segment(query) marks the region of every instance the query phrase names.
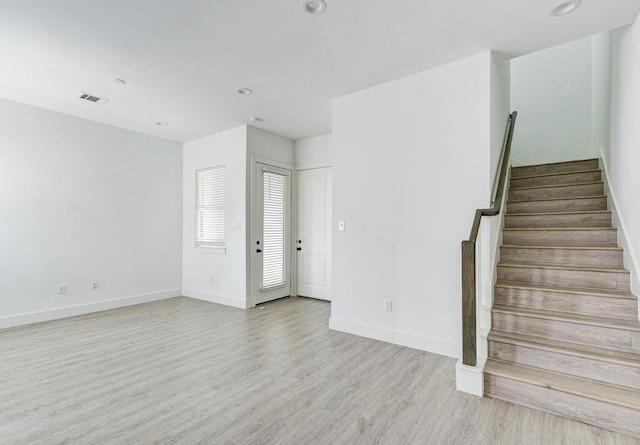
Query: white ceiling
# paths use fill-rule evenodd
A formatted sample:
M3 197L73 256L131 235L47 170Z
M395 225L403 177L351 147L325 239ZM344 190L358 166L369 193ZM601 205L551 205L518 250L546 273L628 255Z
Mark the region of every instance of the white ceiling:
M330 132L330 99L490 49L517 56L633 22L640 9L639 0L582 0L582 6L569 16L553 17L548 12L561 0L327 0L327 12L315 17L302 12L302 0L0 0L0 97L176 141L186 141L247 123L252 115L264 119L257 126L295 140ZM107 105L99 105L78 99L82 91L111 99ZM237 94L239 87L250 87L255 93L249 97ZM127 80L127 86L118 86L110 81L115 77ZM165 128L154 125L158 120L170 123Z

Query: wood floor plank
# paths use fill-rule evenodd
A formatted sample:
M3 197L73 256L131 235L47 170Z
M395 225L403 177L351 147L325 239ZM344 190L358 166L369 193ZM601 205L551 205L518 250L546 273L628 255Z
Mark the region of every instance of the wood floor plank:
M522 434L534 438L536 443L626 444L639 443L628 437L496 400L474 397L455 391L455 360L429 353L328 330L329 303L300 298L284 299L246 311L185 298L173 299L0 331L0 442L4 445L41 444L200 444L503 444L522 443Z

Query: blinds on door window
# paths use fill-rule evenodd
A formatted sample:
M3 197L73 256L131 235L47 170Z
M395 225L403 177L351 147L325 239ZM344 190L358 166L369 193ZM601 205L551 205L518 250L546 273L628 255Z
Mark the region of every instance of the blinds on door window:
M196 246L225 246L225 166L218 166L216 167L196 171Z
M268 171L263 171L263 188L264 192L263 203L263 263L262 288L266 289L286 285L285 272L285 237L286 233L285 216L286 176L281 174Z

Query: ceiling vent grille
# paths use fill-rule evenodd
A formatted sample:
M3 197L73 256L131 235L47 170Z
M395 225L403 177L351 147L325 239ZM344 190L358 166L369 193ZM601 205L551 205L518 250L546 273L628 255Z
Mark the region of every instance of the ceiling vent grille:
M80 99L100 104L105 104L109 102L109 99L102 98L97 96L86 93L82 93L80 97Z

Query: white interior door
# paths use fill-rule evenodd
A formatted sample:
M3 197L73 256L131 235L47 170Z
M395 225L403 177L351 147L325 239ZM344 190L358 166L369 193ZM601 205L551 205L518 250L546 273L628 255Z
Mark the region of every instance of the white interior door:
M331 301L331 167L298 171L298 236L296 240L297 258L297 295L327 300Z
M252 227L252 303L258 304L291 295L290 263L291 201L291 171L284 169L257 163L254 181L254 191Z

